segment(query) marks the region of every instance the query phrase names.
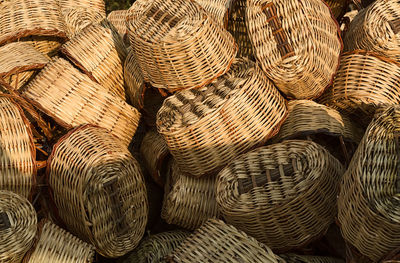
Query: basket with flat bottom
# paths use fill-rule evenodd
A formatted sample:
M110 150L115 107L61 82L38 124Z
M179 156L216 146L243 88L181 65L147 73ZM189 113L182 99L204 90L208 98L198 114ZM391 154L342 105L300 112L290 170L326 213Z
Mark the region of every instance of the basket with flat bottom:
M48 161L47 172L49 186L51 190L51 195L57 209L56 213L69 230L83 240L92 244L96 247L97 252L107 257L119 257L130 251L137 246L144 233L147 221L148 205L146 190L139 164L134 158L123 143L103 128L86 125L74 129L57 142Z
M345 263L345 261L341 259L329 257L314 256L306 255L287 254L279 255L279 256L284 259L286 263Z
M262 143L275 135L287 114L286 101L257 65L249 60L245 59L237 59L229 72L204 88L181 91L166 99L157 115L157 129L164 137L170 151L182 171L198 177L216 172L236 156Z
M101 14L105 19L106 17L105 3L104 0L57 0L60 7L62 14L66 9L75 8L82 8L92 11L90 12L95 12Z
M219 209L225 220L234 226L259 240L275 251L283 252L296 248L300 248L317 239L325 233L333 221L337 211L336 200L339 188L339 182L344 171L343 166L325 148L311 141L289 140L281 143L262 147L238 157L225 167L217 176L216 196Z
M379 111L369 126L344 176L338 201L338 219L341 226L341 231L344 238L364 255L376 262L400 246L400 177L399 173L400 159L400 145L399 141L400 127L400 107L396 105L387 107Z
M95 10L94 10L81 7L77 8L73 8L63 9L62 15L65 22L66 28L66 33L69 39L73 38L77 35L85 28L93 24L98 24L104 19L103 15Z
M318 97L330 84L339 64L339 57L342 47L338 24L334 19L327 4L320 0L305 0L301 1L283 0L247 0L246 21L249 35L254 49L254 55L264 71L279 89L289 97L300 99L310 99Z

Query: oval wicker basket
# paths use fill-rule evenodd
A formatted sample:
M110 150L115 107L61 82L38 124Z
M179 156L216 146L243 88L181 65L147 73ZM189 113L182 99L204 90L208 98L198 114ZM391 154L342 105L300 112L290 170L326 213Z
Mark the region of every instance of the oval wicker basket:
M49 186L51 190L51 195L57 208L57 213L59 217L71 231L83 240L92 243L96 248L97 252L107 257L119 257L130 251L137 246L144 233L147 221L148 205L146 190L139 163L134 159L124 144L111 135L104 129L97 127L87 125L76 128L60 139L54 147L48 162L47 173Z
M0 262L5 263L20 263L25 254L33 244L37 228L37 217L35 209L27 199L15 193L8 191L0 190Z
M236 156L262 143L275 135L287 114L286 102L272 83L255 63L245 59L237 59L229 72L205 88L182 91L166 99L162 107L157 114L157 129L164 137L171 153L180 167L181 171L198 177L207 174L215 173Z
M328 229L336 214L336 197L339 189L339 181L344 171L343 165L321 146L311 141L289 140L281 143L262 147L238 157L228 165L218 174L216 196L219 208L226 221L242 230L277 251L284 252L294 248L300 248L323 235Z
M150 82L154 87L166 89L172 91L205 86L220 75L224 74L229 68L236 54L237 47L232 36L222 28L194 1L178 0L155 0L150 2L146 0L137 0L131 8L128 18L128 27L131 46L135 53L144 76L145 81Z
M325 0L325 1L328 5L330 8L332 12L332 14L337 20L341 20L340 19L345 13L350 1L348 0Z
M66 9L75 8L83 8L87 10L101 14L105 19L106 17L105 3L104 0L58 0L58 3L61 9L61 12L64 13Z
M228 10L230 6L230 4L232 0L195 0L195 2L199 4L202 8L210 14L213 18L221 27L226 28L227 21L228 17Z
M317 98L331 82L339 64L339 57L342 47L342 42L340 38L339 26L331 14L329 7L322 0L305 0L301 1L283 0L249 0L246 11L248 32L254 48L254 54L266 74L284 94L292 98L305 99Z
M128 34L128 32L126 22L129 11L127 10L116 10L111 12L110 12L107 17L107 19L110 23L114 24L113 25L117 30L121 37L124 41L126 43L127 41L129 45Z
M98 24L105 19L103 15L95 10L82 7L77 7L64 9L62 14L66 25L66 33L69 39L73 38L77 35L85 28L93 24Z
M287 254L279 255L281 257L285 260L286 263L345 263L345 261L341 259L329 257L314 256L306 255Z
M399 172L400 152L399 136L400 132L400 107L397 105L388 107L377 112L375 119L371 122L345 174L342 184L338 202L339 213L338 218L341 225L341 230L344 238L361 252L375 262L393 250L400 247L400 176Z

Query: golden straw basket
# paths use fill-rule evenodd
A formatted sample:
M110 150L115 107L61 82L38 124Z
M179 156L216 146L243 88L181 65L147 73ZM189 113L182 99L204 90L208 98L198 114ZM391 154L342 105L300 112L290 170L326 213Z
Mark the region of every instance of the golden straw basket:
M198 4L213 17L213 18L221 27L226 28L227 21L228 17L228 10L230 6L232 0L196 0L194 1Z
M66 33L69 39L73 38L77 35L84 29L89 26L93 24L98 24L104 20L104 15L95 10L82 7L76 8L70 8L64 9L62 14L66 25Z
M65 12L66 9L73 8L83 8L87 10L101 14L105 19L106 17L105 3L104 0L58 0L59 5L61 9L61 12Z
M107 19L109 22L113 24L113 25L117 30L123 40L129 42L128 37L128 32L126 22L129 11L127 10L114 10L108 14Z
M60 48L62 44L65 40L65 38L62 38L54 36L28 36L19 39L20 42L24 42L31 45L38 51L44 55L48 57L53 57L57 55Z

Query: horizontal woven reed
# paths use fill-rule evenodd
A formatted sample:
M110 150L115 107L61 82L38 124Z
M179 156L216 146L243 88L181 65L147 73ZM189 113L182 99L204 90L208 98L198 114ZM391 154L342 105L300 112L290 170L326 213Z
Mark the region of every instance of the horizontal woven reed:
M7 42L11 42L23 37L32 35L39 36L52 36L65 37L65 27L62 19L58 2L53 0L14 0L12 1L5 1L0 3L0 45Z
M215 194L216 176L212 175L200 178L194 178L183 173L182 173L174 160L169 163L167 178L164 190L164 197L161 216L168 224L173 224L188 229L193 230L199 227L210 218L218 218L220 214L218 210Z
M33 46L35 49L44 55L49 57L53 57L56 56L62 44L65 40L66 39L54 36L29 36L27 37L21 38L20 41L22 41Z
M215 21L222 27L226 27L226 25L228 17L228 10L230 6L232 0L195 0L196 4L197 3L212 16Z
M311 141L290 140L280 143L262 147L242 155L226 166L218 175L217 179L216 196L219 208L225 220L235 226L277 251L284 252L294 248L300 248L323 235L333 221L336 214L336 197L339 189L339 182L344 171L343 166L325 148Z
M115 28L116 28L122 39L125 39L127 36L128 32L126 24L127 17L129 13L129 11L127 10L114 10L108 14L107 19L110 23L112 23Z
M254 54L264 71L280 90L289 97L300 99L309 99L318 97L331 82L339 64L339 57L342 47L338 25L332 16L327 4L320 0L306 0L302 1L282 0L248 0L246 12L248 33L254 48Z
M104 0L58 0L58 3L61 9L61 12L63 12L67 9L72 8L84 8L88 10L90 10L90 12L95 12L101 14L105 19L106 15L105 4Z
M40 222L39 232L35 246L28 253L24 259L23 263L41 263L45 262L62 263L89 263L93 262L94 256L94 248L90 245L80 240L71 234L49 221L45 220Z
M339 19L344 15L349 4L349 0L325 0L326 4L327 3L331 10L333 15L336 19Z
M399 118L400 114L400 107L397 105L388 107L378 112L375 118L370 124L345 174L341 187L338 203L339 212L338 216L343 237L363 254L375 262L393 250L400 247L400 176L399 172L400 154L399 134L400 130Z
M287 254L279 255L281 257L285 260L286 263L345 263L345 261L341 259L329 257L314 256L306 255Z
M140 113L124 101L117 97L100 85L94 82L75 68L68 62L61 58L56 58L47 65L27 86L23 95L32 101L42 111L53 118L63 127L70 128L88 123L101 126L109 130L123 141L127 145L129 145L139 123Z
M101 22L104 18L103 14L98 12L94 9L90 9L83 7L76 7L72 8L63 9L62 15L65 22L66 28L66 33L69 39L71 39L75 36L79 34L83 29L93 24L97 24Z
M144 233L147 221L148 205L146 190L139 163L133 157L124 144L104 129L97 127L86 125L75 129L59 140L55 146L48 161L47 174L52 197L57 208L58 214L69 230L83 240L89 242L95 246L97 252L106 257L117 257L122 256L136 247Z
M33 244L37 228L37 217L35 209L27 199L19 195L9 191L0 190L0 262L5 263L19 263Z
M210 219L205 223L190 236L176 249L170 254L169 262L183 263L204 262L220 262L239 263L243 262L262 263L281 263L286 262L273 253L270 248L232 226L227 224L220 220Z
M232 36L215 22L195 1L177 0L137 0L132 6L127 17L130 42L138 60L139 65L143 72L145 81L150 82L152 86L173 91L204 86L228 70L237 52L237 47Z
M267 139L275 135L287 114L286 102L272 83L266 77L259 67L249 60L245 59L237 59L229 72L206 87L199 89L185 90L167 98L157 115L157 129L164 137L171 153L183 172L198 176L218 170L236 156L262 143Z
M126 94L133 106L140 110L142 110L144 106L144 94L146 89L143 77L143 74L138 64L137 59L134 52L131 50L128 54L124 66L124 77L126 89Z

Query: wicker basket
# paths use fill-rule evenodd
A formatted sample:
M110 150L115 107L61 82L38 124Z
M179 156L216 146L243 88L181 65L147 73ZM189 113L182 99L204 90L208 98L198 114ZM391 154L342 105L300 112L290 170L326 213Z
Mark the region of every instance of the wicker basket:
M287 263L345 263L345 260L329 257L313 256L305 255L285 254L284 255L280 255L285 261Z
M343 166L321 146L311 141L289 140L281 143L260 148L239 157L229 164L218 174L216 196L219 208L226 221L242 230L277 251L284 252L294 248L300 248L323 235L328 229L336 214L336 197L338 193L339 181L344 171Z
M221 27L226 28L228 16L228 10L230 6L232 0L195 0L201 7L209 13L212 17Z
M66 33L69 39L73 38L77 35L84 29L89 26L93 24L99 24L104 18L103 14L99 13L94 10L81 7L79 8L72 8L64 9L62 14L66 25Z
M334 17L338 20L344 15L349 4L349 0L325 0L326 4L327 3L331 10Z
M28 252L23 261L23 263L41 263L45 262L60 263L89 263L93 262L94 254L94 248L90 245L84 242L47 220L44 220L40 222L38 238L34 247Z
M35 209L28 200L17 194L8 191L0 190L0 262L5 263L20 263L25 254L33 244L37 228L37 217Z
M315 98L319 96L331 82L339 64L339 57L342 46L338 24L333 18L327 5L322 0L305 0L301 1L283 0L247 0L248 5L246 11L248 32L254 48L254 54L264 71L280 90L289 97L298 99Z
M119 257L130 251L137 246L144 233L147 221L148 205L145 185L139 164L132 156L124 144L111 135L104 129L88 125L74 129L57 142L48 161L47 174L52 197L57 208L57 213L60 218L72 232L83 240L92 243L96 248L97 252L107 257Z
M375 262L393 250L400 247L400 190L399 186L400 176L398 172L400 159L399 155L400 107L397 105L388 107L378 112L375 118L370 124L356 152L344 177L338 202L339 212L338 218L341 225L341 230L344 238L361 252Z
M153 87L166 89L172 91L205 86L220 75L224 74L229 68L237 52L237 47L232 36L222 28L197 4L193 1L179 0L155 0L150 3L146 0L137 0L131 8L128 18L128 26L130 41L137 58L145 80L151 83Z
M66 38L62 38L54 36L27 36L29 37L25 37L18 39L22 42L24 42L31 45L38 51L44 55L48 57L53 57L57 55L59 50L61 47L62 43L64 43L65 39Z
M183 242L178 248L173 251L169 257L169 262L183 263L206 262L220 262L239 263L243 262L262 263L282 263L286 262L276 255L266 246L253 238L248 236L243 232L230 225L226 224L220 220L210 219L205 223Z
M57 58L51 62L37 75L35 79L28 84L23 95L34 102L37 107L55 120L62 126L66 128L70 128L88 123L101 126L110 130L112 134L116 135L127 145L129 145L138 125L140 117L140 113L134 108L130 106L124 101L116 97L99 84L95 83L65 60L61 58Z
M105 19L106 15L105 4L104 0L58 0L58 3L61 9L61 12L64 13L66 9L75 8L83 8L92 12L95 12L101 14Z
M144 95L146 87L144 82L143 75L135 57L135 53L131 50L129 52L124 65L124 77L126 89L126 94L133 106L140 110L142 110L144 106Z
M110 12L107 17L107 20L113 24L113 25L117 30L123 40L128 40L127 42L129 42L128 38L128 32L126 24L127 17L129 13L129 11L127 10L117 10Z
M197 176L214 173L236 156L262 143L276 133L287 114L286 102L272 83L266 77L259 67L249 60L238 59L227 74L218 79L205 88L182 91L166 99L157 116L157 129L164 137L170 150L180 167L181 171Z

